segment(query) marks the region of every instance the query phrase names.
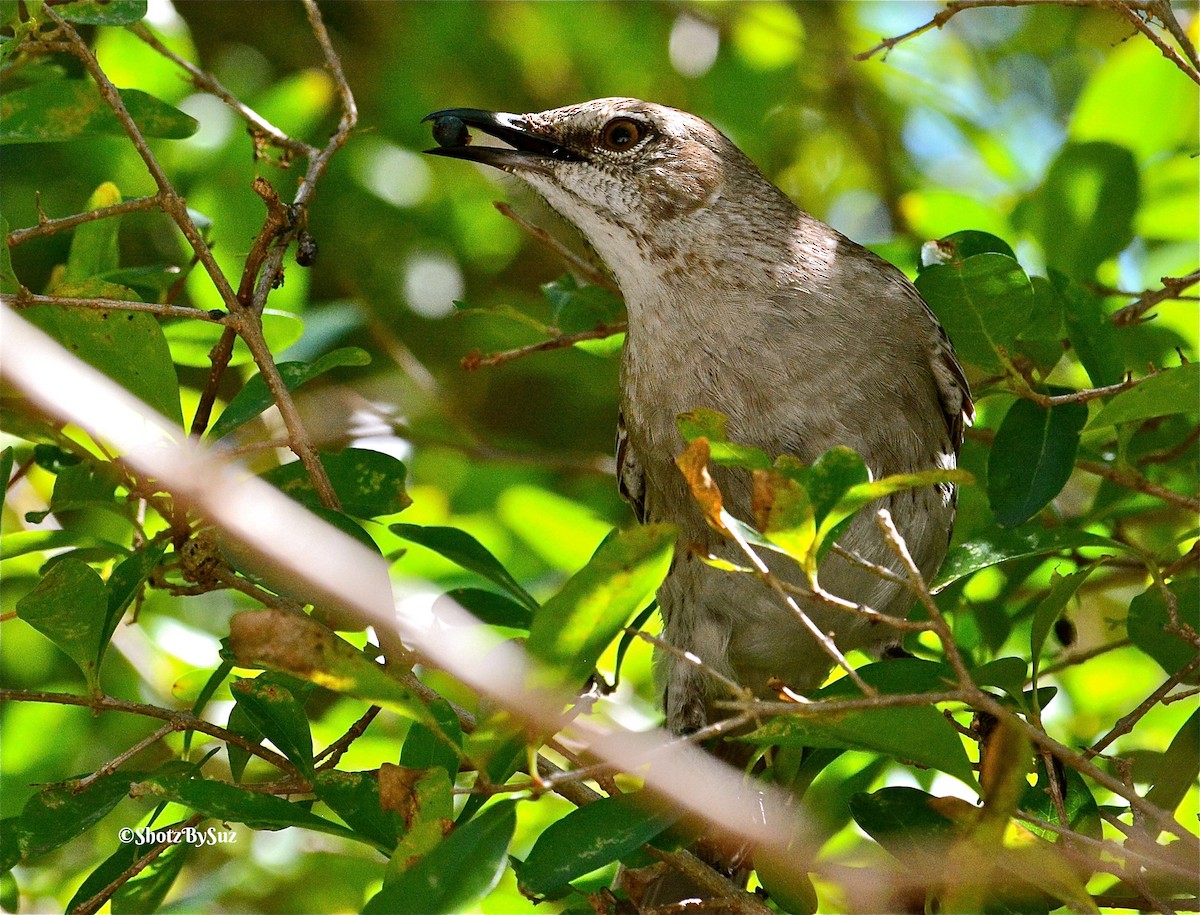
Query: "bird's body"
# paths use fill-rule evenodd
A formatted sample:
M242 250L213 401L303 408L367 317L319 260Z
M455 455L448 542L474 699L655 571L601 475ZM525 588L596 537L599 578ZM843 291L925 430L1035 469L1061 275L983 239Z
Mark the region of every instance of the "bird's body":
M612 272L626 299L629 325L622 367L618 460L621 488L643 521L669 521L681 529L675 561L659 592L666 642L703 660L700 667L672 653L661 653L658 662L669 728L689 732L713 719L711 701L727 693L704 666L765 694L772 677L800 690L820 684L833 661L788 607L756 578L715 569L697 557L706 552L745 562L720 535L709 528L675 461L685 445L675 423L679 414L705 407L727 415L729 439L810 462L835 445L859 452L873 476L952 467L972 408L967 386L949 343L914 287L898 270L796 207L722 133L692 114L631 99L604 99L536 114L503 116L461 108L430 117L453 117L510 142L515 150L453 144L438 152L497 165L523 178L586 237ZM921 571L932 576L945 554L954 515L954 489L943 485L899 493L884 500ZM890 615L905 616L913 600L908 590L832 553L820 564L820 583L827 592ZM865 617L800 599L804 611L845 650L898 640L896 629L870 624ZM897 567L867 511L856 517L838 543L877 565ZM713 468L726 508L742 519L752 518L749 474ZM797 585L802 577L792 561L774 557L771 571Z

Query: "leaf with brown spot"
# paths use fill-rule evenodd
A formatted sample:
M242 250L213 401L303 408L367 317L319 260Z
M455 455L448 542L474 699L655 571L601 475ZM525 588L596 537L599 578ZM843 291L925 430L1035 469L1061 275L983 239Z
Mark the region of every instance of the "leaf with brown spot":
M708 524L715 529L723 533L728 533L727 527L722 517L723 503L722 495L708 468L711 451L708 439L702 436L691 441L677 459L676 463L688 484L694 499L700 507Z

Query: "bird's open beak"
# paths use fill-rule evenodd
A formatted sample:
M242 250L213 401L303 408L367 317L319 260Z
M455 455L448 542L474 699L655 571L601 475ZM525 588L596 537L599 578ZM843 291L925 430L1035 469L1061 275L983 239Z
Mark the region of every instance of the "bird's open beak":
M454 108L434 112L426 116L422 122L433 121L434 138L440 146L425 151L428 153L484 163L504 170L545 167L546 160L580 161L581 157L555 142L532 131L524 117L520 115L467 108ZM472 144L470 128L475 128L506 143L508 147Z

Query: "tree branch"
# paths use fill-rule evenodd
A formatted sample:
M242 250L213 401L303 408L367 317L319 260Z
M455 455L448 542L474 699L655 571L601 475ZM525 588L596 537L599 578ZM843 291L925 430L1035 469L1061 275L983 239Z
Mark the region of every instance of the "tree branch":
M12 248L32 239L52 235L88 222L135 212L161 208L161 199L159 195L154 195L125 200L119 203L64 217L51 219L39 210L39 218L37 226L11 231L6 238L7 247Z

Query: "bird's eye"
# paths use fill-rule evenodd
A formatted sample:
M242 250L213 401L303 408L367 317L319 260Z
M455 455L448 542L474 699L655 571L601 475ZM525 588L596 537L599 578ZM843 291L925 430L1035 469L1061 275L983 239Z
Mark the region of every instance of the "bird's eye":
M606 123L601 132L601 141L604 147L612 151L621 152L630 149L636 145L643 135L643 128L636 122L627 118L618 118Z

